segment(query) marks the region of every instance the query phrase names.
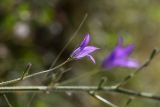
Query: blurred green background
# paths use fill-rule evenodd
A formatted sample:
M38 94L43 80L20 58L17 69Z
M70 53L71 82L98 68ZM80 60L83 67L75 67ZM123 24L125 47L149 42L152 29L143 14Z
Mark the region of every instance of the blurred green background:
M101 63L104 57L111 52L116 43L118 35L123 35L125 44L133 43L136 47L132 56L138 60L142 64L148 57L153 48L160 47L160 0L83 0L0 0L0 81L4 81L13 79L19 77L25 69L28 62L32 63L31 73L37 72L41 70L48 69L60 51L71 37L81 22L86 13L89 15L83 26L78 33L76 37L63 53L57 63L58 64L64 61L69 55L80 43L86 33L90 33L91 37L91 44L102 49L92 54L98 63L95 65L85 57L82 60L73 62L66 65L65 69L72 67L72 70L64 74L59 83L61 85L97 85L100 79L104 76L108 78L106 85L114 85L122 80L127 75L136 69L120 68L116 68L109 71L101 69ZM32 93L20 93L6 94L13 107L108 107L108 106L94 99L86 93L79 92L77 93L51 93L47 94L43 93L38 93L34 98ZM159 55L153 61L150 66L144 69L135 77L128 82L124 87L138 91L152 92L160 95L160 81L159 74L160 76ZM104 92L99 94L110 101L122 107L124 106L130 96L113 93ZM135 98L127 107L159 107L160 105L158 101L151 100L140 98ZM13 85L40 85L42 76L35 77ZM8 107L8 106L2 94L0 97L0 107Z

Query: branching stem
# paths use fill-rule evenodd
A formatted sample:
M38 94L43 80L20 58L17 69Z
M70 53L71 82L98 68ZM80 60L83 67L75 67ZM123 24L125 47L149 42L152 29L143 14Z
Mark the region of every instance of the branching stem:
M74 92L82 91L87 92L91 91L100 92L100 91L103 92L114 92L123 94L133 96L146 98L160 101L160 96L155 95L151 93L139 92L131 90L118 87L112 86L105 86L100 88L102 89L98 89L97 86L53 86L55 87L49 86L14 86L10 87L12 86L9 86L5 87L0 87L0 93L5 93L22 92L45 92L49 90L51 92L65 92L69 91Z
M119 87L126 83L138 73L143 69L149 65L155 56L159 54L160 52L160 50L158 49L153 49L153 50L150 55L148 59L134 72L125 77L120 83L115 86Z
M73 59L69 58L67 60L60 64L51 69L42 71L28 75L23 77L23 80L36 76L38 76L38 75L46 73L51 72L61 67L72 60ZM21 76L20 78L17 78L12 80L1 82L0 85L1 86L12 84L18 82L22 80Z

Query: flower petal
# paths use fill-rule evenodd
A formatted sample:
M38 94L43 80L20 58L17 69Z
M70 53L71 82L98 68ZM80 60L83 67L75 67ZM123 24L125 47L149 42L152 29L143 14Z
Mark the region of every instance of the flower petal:
M135 46L131 44L132 45L128 45L125 47L119 46L117 45L114 49L112 53L116 54L115 55L115 57L120 58L126 58L127 57L132 53Z
M74 58L76 55L77 57L77 55L81 50L80 46L79 48L75 49L71 54L71 55L69 56Z
M105 58L102 63L102 67L107 69L111 69L111 68L115 67L114 61L115 61L117 57L116 58L116 53L115 52L111 52L113 53L109 53L111 54Z
M132 44L128 45L125 47L124 53L127 55L130 55L132 52L135 46Z
M87 46L77 54L75 58L79 59L88 55L98 49L99 49L99 48L92 46Z
M132 68L138 68L139 66L138 62L136 60L132 59L128 59L126 60L119 60L115 61L115 65L118 66Z
M114 54L116 58L124 58L129 56L127 55L126 54L123 47L119 46L116 46L112 52L111 54Z
M96 62L94 58L90 55L87 55L91 61L95 64L96 64Z
M82 47L82 49L88 45L90 39L90 35L88 34L87 33L83 41L81 42L80 47L81 49Z
M107 57L106 57L102 63L102 67L107 68L105 69L110 69L116 67L123 67L134 68L138 68L139 66L138 62L137 61L133 59L129 59L129 55L133 52L134 47L135 46L131 44L126 46L127 47L123 47L123 39L124 38L120 37L118 38L118 42L116 46L113 50L111 54Z

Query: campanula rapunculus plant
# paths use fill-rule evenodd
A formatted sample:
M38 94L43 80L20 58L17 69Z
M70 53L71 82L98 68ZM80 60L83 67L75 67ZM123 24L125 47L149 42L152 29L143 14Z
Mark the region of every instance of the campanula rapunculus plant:
M87 33L84 39L81 43L80 46L71 53L70 57L76 59L80 59L86 56L89 57L90 60L94 63L95 63L95 59L89 54L91 53L98 49L99 49L99 48L92 46L87 46L90 40L90 35L88 34Z
M120 37L118 38L118 42L116 46L113 50L110 55L105 58L102 64L103 67L107 69L110 69L116 67L123 67L134 68L138 68L139 66L138 62L134 59L129 58L129 55L133 52L134 46L133 44L127 45L128 46L123 46L123 39L124 38Z

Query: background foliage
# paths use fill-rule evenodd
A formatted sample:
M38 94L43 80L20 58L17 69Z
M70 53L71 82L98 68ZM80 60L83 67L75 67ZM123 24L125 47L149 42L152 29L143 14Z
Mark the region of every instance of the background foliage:
M25 65L29 62L33 64L30 73L37 72L41 70L48 69L53 60L55 59L58 53L65 45L77 28L86 13L88 14L88 18L79 33L60 58L57 63L58 64L64 61L68 57L72 50L76 48L83 38L82 34L91 33L91 43L102 49L98 52L93 54L97 61L97 65L93 65L87 58L68 64L65 68L72 67L71 71L64 74L64 77L60 80L60 84L65 85L96 85L102 76L108 77L108 81L106 85L112 85L119 82L128 74L134 71L134 69L118 68L108 71L101 69L101 62L106 54L107 53L108 55L116 43L118 35L123 35L125 44L132 43L136 45L133 57L137 58L141 63L145 61L153 48L160 47L160 36L159 38L160 30L160 2L157 0L103 0L97 1L99 0L1 0L0 7L0 81L9 80L20 76L25 69ZM62 107L90 107L88 106L97 107L106 107L106 105L96 100L84 93L52 93L48 94L42 93L37 94L32 100L32 94L26 93L16 93L12 94L6 94L14 107L24 107L28 105L28 107L51 107L55 106ZM160 94L159 88L160 88L159 76L160 72L159 61L159 57L156 57L150 66L145 69L135 77L129 81L130 82L123 87L140 91L153 92L156 94ZM139 98L135 98L129 106L130 107L158 107L159 103L156 101ZM101 93L101 95L118 105L122 106L126 103L128 96L111 93ZM15 85L39 85L41 81L42 76L32 78ZM0 97L0 107L8 107L2 95Z

